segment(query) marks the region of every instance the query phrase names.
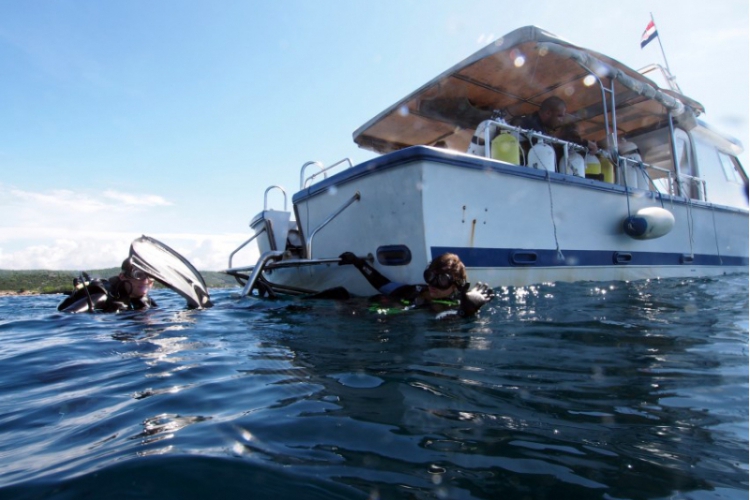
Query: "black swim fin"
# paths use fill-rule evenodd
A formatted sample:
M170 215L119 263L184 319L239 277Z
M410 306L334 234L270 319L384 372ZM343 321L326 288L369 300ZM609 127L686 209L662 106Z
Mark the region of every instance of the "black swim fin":
M153 238L144 235L132 242L130 249L130 259L132 264L152 278L167 287L173 290L186 299L189 308L194 309L208 308L213 306L204 279L191 263L175 251L166 245Z

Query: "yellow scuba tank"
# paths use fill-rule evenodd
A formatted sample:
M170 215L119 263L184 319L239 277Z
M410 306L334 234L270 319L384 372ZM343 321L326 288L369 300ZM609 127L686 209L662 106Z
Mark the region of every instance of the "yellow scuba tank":
M585 157L585 175L592 175L594 179L595 177L597 180L602 173L602 167L600 161L595 154L587 153Z
M601 169L601 173L603 177L603 182L614 183L615 181L615 176L614 165L606 157L600 158Z
M518 138L513 134L507 131L503 131L491 141L491 155L493 159L499 160L516 165L520 165L520 143Z

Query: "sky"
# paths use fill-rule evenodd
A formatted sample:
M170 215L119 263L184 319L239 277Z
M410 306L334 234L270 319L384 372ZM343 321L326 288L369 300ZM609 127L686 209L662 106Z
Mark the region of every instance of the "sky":
M668 63L683 92L706 106L705 120L716 129L736 137L748 148L749 21L747 0L669 2L536 1L532 2L415 0L203 1L178 0L107 2L96 0L0 0L0 269L95 269L120 266L132 240L144 233L165 242L203 270L226 269L229 254L251 235L248 222L263 209L265 188L281 184L290 200L299 187L300 166L313 159L329 165L348 156L355 164L375 156L353 144L352 132L384 109L487 44L521 26L536 25L585 48L599 51L635 69L664 61L657 40L640 49L640 38L653 14ZM284 208L281 194L269 193L269 208ZM739 159L748 169L747 151Z

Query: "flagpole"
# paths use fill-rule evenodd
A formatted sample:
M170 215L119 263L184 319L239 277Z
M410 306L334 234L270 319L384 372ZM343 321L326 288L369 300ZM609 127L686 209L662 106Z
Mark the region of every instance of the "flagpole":
M679 87L677 86L675 78L671 72L665 53L663 46L661 42L661 36L660 34L656 36L658 40L663 57L665 63L666 69L668 76L668 80L677 88L674 90L680 91ZM651 22L656 26L654 17L652 12L650 12ZM658 27L657 30L658 33Z
M662 53L666 68L670 75L671 75L671 71L669 67L663 46L661 42L661 37L659 34L656 38L658 39L660 47ZM650 13L652 23L655 25L655 21L652 13Z

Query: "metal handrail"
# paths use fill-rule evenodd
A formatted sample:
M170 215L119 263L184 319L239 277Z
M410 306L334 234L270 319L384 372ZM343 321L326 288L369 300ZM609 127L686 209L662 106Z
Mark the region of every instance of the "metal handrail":
M254 268L252 273L248 279L241 293L241 296L246 296L251 292L258 278L261 274L267 262L272 259L279 260L283 255L283 251L270 251L263 253Z
M706 182L705 180L698 177L687 174L680 173L677 179L686 179L699 185L703 194L702 201L708 201L707 197Z
M270 271L278 269L304 267L317 265L338 263L342 260L338 257L334 257L332 258L302 259L290 259L267 262L262 269L265 271ZM225 269L220 272L232 275L245 272L252 272L255 268L257 264L252 265Z
M526 129L516 126L514 126L502 121L490 120L490 126L504 130L516 132L530 138L544 139L547 143L565 146L566 156L568 148L584 152L589 150L587 148L578 144L553 137L537 131ZM491 157L490 127L485 127L485 157Z
M251 242L261 234L266 231L265 225L264 227L243 243L236 249L230 254L228 261L228 268L232 269L232 264L233 256L248 244Z
M348 157L338 161L327 167L323 168L322 164L318 162L307 162L303 167L303 171L301 172L300 185L300 189L307 187L308 182L313 180L322 173L324 176L324 178L327 178L327 171L345 162L349 162L349 168L353 168L353 164L350 158ZM321 168L321 172L316 173L307 178L303 179L303 174L305 166L312 163L318 164Z
M312 245L313 239L318 232L335 218L353 203L361 199L361 195L359 191L358 191L338 209L312 231L307 241L306 248L306 255L308 259L312 259Z
M669 196L674 196L673 185L673 176L674 172L668 169L652 165L645 162L622 156L619 157L621 165L644 169L649 169L661 172L667 175L669 184ZM656 188L655 184L649 175L648 179L653 187Z
M317 165L321 170L324 174L324 177L327 177L327 174L325 174L325 170L323 164L317 161L308 161L301 167L300 176L300 190L304 188L305 180L304 174L307 167L313 165Z
M283 194L284 198L284 210L286 213L287 209L287 195L284 189L280 186L276 185L272 185L265 190L264 195L264 211L267 210L267 196L268 192L275 188L280 190Z

